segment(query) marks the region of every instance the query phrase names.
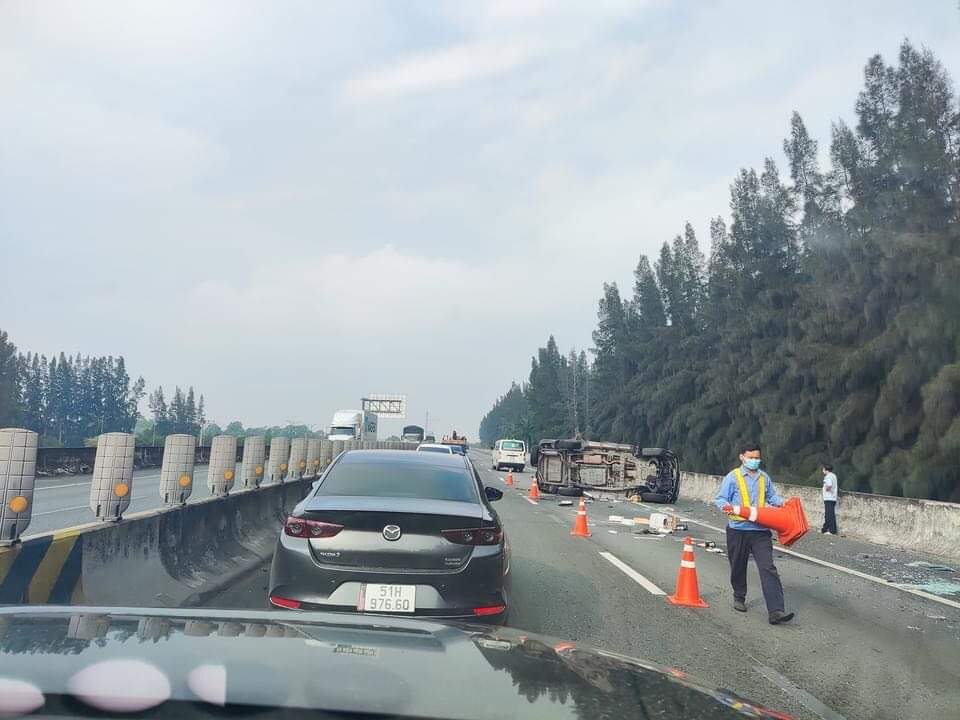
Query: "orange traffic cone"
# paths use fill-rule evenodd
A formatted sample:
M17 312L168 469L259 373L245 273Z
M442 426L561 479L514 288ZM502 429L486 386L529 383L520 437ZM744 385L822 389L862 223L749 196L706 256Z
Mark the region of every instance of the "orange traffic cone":
M774 530L778 533L778 542L787 548L801 538L808 531L809 526L799 497L792 497L787 500L782 508L772 507L750 507L733 506L733 514Z
M667 597L667 600L673 604L689 607L708 608L709 606L700 596L694 556L692 537L686 536L683 542L683 550L675 594Z
M528 498L532 500L539 500L539 494L537 482L535 476L531 482L528 493Z
M513 475L512 476L512 471L508 471L508 474L506 478L506 485L511 486L515 485L514 484Z
M579 507L576 518L574 528L571 532L571 535L582 537L590 537L591 535L588 528L586 507L584 498L581 496Z

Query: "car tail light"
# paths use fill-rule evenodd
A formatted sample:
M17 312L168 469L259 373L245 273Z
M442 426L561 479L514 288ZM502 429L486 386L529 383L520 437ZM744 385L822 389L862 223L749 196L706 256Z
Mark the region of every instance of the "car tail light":
M279 607L290 609L299 609L301 606L301 602L293 599L284 598L279 596L273 596L271 595L269 599L272 605Z
M486 616L499 614L506 610L505 605L495 605L493 606L489 606L473 608L472 613L477 616Z
M449 541L456 544L480 546L483 545L497 545L502 541L503 535L502 529L498 527L483 527L479 528L443 530L441 535Z
M343 528L342 525L318 521L308 520L291 516L287 518L284 527L284 532L287 536L310 539L325 538L336 536Z

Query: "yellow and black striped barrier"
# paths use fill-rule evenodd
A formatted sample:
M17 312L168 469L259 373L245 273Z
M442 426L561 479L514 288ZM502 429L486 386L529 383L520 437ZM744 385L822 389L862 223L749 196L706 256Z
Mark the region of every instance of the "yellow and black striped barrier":
M81 529L75 528L33 538L16 545L0 548L0 604L46 604L70 604L82 602L82 570L84 539Z

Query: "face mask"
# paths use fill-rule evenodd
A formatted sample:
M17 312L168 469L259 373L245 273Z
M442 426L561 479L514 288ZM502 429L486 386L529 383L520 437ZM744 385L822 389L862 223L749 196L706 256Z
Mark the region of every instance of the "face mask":
M761 459L755 458L745 458L743 461L744 466L749 470L754 471L760 468L761 463Z

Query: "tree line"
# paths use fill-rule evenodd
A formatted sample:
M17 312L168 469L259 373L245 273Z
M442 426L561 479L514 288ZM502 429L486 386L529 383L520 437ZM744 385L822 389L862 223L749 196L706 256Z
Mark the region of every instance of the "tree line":
M161 386L148 396L153 422L138 428L139 403L146 393L144 378L131 379L124 357L68 355L62 352L49 356L38 353L19 353L5 331L0 331L0 427L13 426L23 427L38 432L42 447L80 447L104 432L138 432L138 442L142 444L162 444L163 438L170 433L198 434L206 420L203 395L197 400L192 386L185 394L178 386L168 404Z
M140 434L145 441L149 437L151 445L171 434L186 434L199 435L206 422L204 397L201 393L198 400L192 385L185 394L178 385L168 404L162 386L158 386L148 397L148 406L151 413L152 424Z
M730 186L729 221L719 216L710 221L708 256L690 223L652 261L641 255L635 269L631 296L623 296L616 283L604 284L589 364L580 380L582 399L572 389L570 362L559 354L552 336L534 359L527 384L513 386L495 404L480 426L484 443L510 433L532 440L580 433L589 438L664 445L681 452L684 468L720 474L734 462L739 441L757 439L774 476L794 482L818 483L821 463L833 462L846 489L960 502L960 114L949 76L931 52L903 42L896 65L876 55L867 62L853 126L839 119L832 124L827 167L821 168L819 146L795 111L783 144L788 180L770 157L759 171L742 168Z
M144 393L144 378L131 379L123 357L68 355L62 352L49 356L38 353L18 353L5 332L0 331L0 426L18 425L37 432L45 446L75 446L103 432L119 431L131 432L138 417L137 405Z

